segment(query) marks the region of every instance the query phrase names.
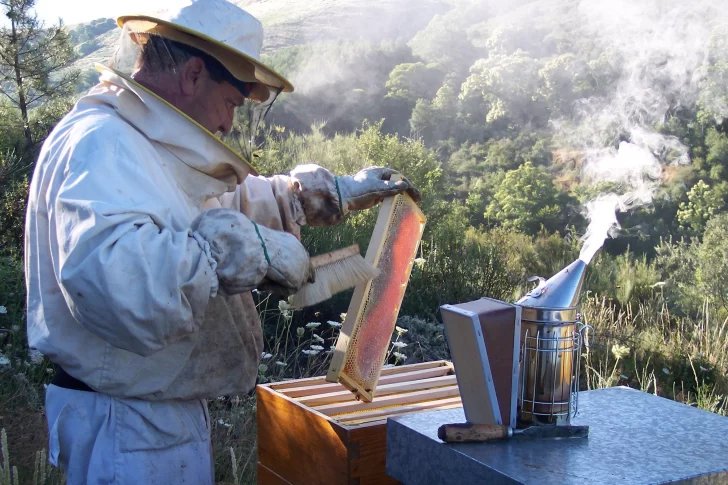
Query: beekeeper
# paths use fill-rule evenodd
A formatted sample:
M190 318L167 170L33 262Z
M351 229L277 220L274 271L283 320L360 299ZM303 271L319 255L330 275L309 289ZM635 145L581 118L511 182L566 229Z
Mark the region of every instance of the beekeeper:
M153 15L128 15L118 19L122 32L112 63L100 69L100 81L57 125L42 147L31 185L26 226L25 252L29 344L52 360L58 369L46 395L50 462L65 470L69 484L211 484L214 476L206 399L248 392L254 387L263 344L261 326L251 293L254 288L288 296L312 278L309 256L299 240L301 226L337 225L349 211L370 208L386 197L405 190L418 195L409 181L389 182L393 169L371 167L352 176L337 176L316 164L300 165L289 174L263 177L214 134L230 132L237 110L249 114L244 124L251 133L279 94L294 90L289 82L259 61L262 38L262 24L246 12L224 0L190 0L178 8Z

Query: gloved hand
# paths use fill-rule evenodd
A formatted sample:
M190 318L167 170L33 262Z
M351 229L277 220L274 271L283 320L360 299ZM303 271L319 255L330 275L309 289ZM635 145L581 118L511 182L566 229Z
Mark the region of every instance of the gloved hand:
M342 221L344 216L353 210L361 210L373 207L385 198L406 191L417 203L420 199L420 192L410 181L403 177L401 181L391 182L390 177L398 172L390 168L370 167L362 170L353 176L337 177L327 169L315 164L298 165L290 174L294 193L302 207L308 226L334 225Z
M254 289L275 292L287 297L296 292L306 283L313 280L313 272L308 252L294 235L285 232L276 231L254 223L241 213L230 209L211 209L202 212L191 224L191 230L209 244L210 252L216 263L216 271L220 288L228 295L240 293Z
M370 208L379 203L386 197L393 196L406 190L416 203L420 201L420 191L407 179L402 176L402 180L395 182L390 181L391 176L400 172L389 168L375 167L369 167L360 171L353 176L346 176L338 177L338 183L344 209L344 213L354 210L362 210Z

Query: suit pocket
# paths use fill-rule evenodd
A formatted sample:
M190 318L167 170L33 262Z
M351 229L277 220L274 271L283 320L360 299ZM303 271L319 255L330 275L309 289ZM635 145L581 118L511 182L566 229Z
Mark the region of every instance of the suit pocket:
M174 402L152 402L148 401L130 402L117 402L117 422L119 437L119 451L124 452L164 449L193 442L203 442L209 440L209 433L204 408L200 401Z

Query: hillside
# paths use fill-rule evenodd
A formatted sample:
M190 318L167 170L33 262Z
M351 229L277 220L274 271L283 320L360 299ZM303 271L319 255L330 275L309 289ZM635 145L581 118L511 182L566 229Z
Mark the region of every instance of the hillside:
M308 44L319 41L338 40L360 40L375 42L387 40L405 42L427 25L434 15L448 11L452 7L447 0L241 0L234 2L254 15L263 23L265 34L263 55L284 47ZM85 41L94 48L80 57L73 66L87 72L96 62L104 62L112 57L114 44L120 32L118 28L113 28ZM91 22L73 26L74 31L87 29Z

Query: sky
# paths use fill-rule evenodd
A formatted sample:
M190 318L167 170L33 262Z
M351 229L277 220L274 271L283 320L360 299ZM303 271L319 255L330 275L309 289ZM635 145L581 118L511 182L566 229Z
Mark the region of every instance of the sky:
M55 23L60 16L66 25L90 21L101 17L112 18L123 13L133 13L157 9L173 2L169 0L117 0L113 1L107 0L36 0L36 12L39 18L49 23Z

